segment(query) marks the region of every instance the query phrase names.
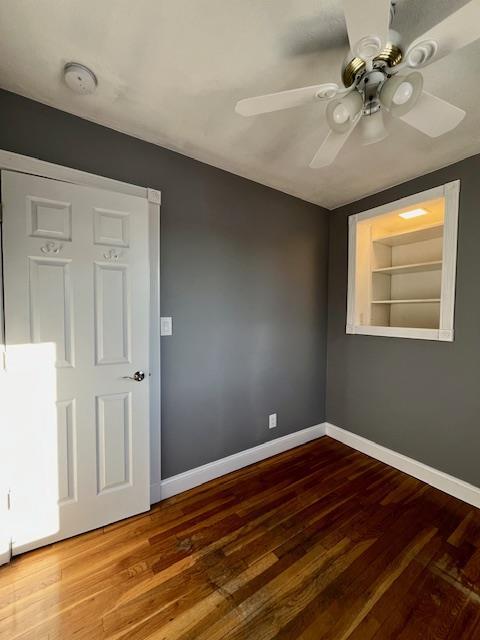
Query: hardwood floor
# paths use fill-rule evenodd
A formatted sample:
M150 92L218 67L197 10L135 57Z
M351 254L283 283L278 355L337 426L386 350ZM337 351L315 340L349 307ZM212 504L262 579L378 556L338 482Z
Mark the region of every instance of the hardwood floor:
M480 640L480 511L329 438L321 439L224 477L163 502L144 515L26 554L0 570L0 639L68 640L73 639L244 640L290 639L307 640Z

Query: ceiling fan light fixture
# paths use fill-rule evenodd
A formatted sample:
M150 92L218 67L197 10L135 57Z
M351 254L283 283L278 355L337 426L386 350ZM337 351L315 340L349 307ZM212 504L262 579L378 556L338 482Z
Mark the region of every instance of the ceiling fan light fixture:
M234 109L242 116L251 116L311 104L317 101L327 101L325 116L330 129L310 164L311 168L321 168L332 164L354 130L360 122L364 145L381 140L387 135L382 118L385 110L419 132L433 138L454 130L466 115L464 110L423 90L423 77L417 70L480 39L479 16L480 0L466 0L466 4L430 29L405 49L403 45L404 39L390 24L395 11L395 0L342 0L343 10L349 45L349 54L342 64L341 75L343 86L333 83L325 83L285 90L240 100Z
M366 115L362 118L361 125L361 134L362 144L365 145L373 144L379 142L387 137L388 133L384 124L383 111L380 109L370 115Z
M403 105L407 103L411 99L414 89L413 85L407 81L403 81L398 87L394 93L392 99L393 105Z
M395 76L386 81L381 90L379 96L380 101L383 107L390 111L393 116L399 117L404 115L410 111L415 105L421 95L423 88L423 76L418 72L413 72L405 76Z
M350 114L347 108L344 104L340 103L333 109L332 115L334 122L339 125L342 125L349 120Z
M326 111L326 116L327 122L331 130L340 133L344 133L350 129L355 118L361 110L363 105L362 97L357 91L353 91L345 96L341 99L334 100L328 103Z
M353 48L353 52L354 56L366 61L371 60L376 56L382 51L382 43L381 39L377 36L369 35L362 38L355 44Z

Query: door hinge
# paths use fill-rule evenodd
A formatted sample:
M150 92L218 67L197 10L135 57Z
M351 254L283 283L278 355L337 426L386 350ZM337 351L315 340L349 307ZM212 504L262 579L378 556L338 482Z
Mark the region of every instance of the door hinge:
M10 511L11 511L11 502L12 504L11 497L11 492L12 491L8 490L7 497L7 510Z

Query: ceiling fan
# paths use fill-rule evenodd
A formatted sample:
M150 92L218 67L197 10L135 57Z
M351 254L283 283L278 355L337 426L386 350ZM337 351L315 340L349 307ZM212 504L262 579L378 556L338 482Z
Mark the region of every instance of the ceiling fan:
M460 48L480 38L480 0L472 0L418 38L404 52L399 34L389 28L395 5L389 0L342 0L351 52L342 68L342 86L332 82L279 92L241 100L236 105L235 111L244 116L251 116L294 107L316 101L327 101L326 117L330 130L310 164L313 169L331 165L357 124L362 120L362 136L365 144L379 141L387 135L383 120L384 110L430 137L437 137L455 128L466 115L463 110L423 90L423 77L418 70Z

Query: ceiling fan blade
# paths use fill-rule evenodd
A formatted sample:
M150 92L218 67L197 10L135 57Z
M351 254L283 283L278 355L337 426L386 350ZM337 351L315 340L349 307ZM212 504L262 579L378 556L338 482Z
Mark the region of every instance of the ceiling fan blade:
M391 4L390 0L343 0L343 5L350 46L353 54L365 60L372 59L382 50L389 40L389 29Z
M243 116L251 116L290 108L302 105L319 100L331 99L337 94L339 87L334 83L327 83L316 85L295 89L254 97L241 100L236 104L235 111Z
M343 133L339 133L332 131L329 132L325 139L313 158L309 166L314 169L328 166L332 164L336 158L339 152L346 142L356 125L359 121L361 116L357 116L351 128Z
M480 0L471 0L470 2L436 25L414 41L410 46L405 57L408 65L414 68L424 66L445 56L456 50L461 48L480 38Z
M418 101L411 111L400 117L406 123L431 137L437 137L442 135L453 129L462 121L466 114L463 110L429 93L423 91Z

